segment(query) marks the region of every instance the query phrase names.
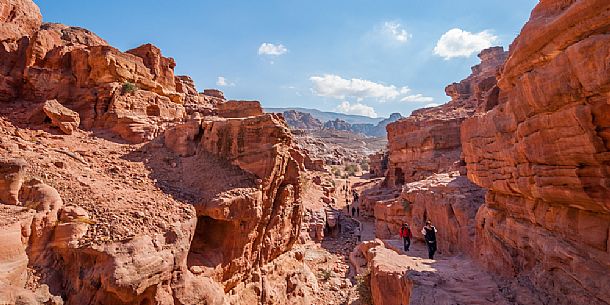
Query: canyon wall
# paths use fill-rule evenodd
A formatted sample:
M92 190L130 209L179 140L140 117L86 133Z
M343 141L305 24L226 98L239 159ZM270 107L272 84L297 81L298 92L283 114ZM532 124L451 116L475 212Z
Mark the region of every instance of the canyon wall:
M610 233L609 146L610 140L610 2L601 0L583 1L562 1L548 0L537 5L529 20L511 46L509 57L499 79L496 106L464 122L461 135L469 179L488 190L485 203L477 213L477 251L484 265L502 274L517 277L547 304L610 304Z
M365 193L363 200L363 209L375 215L376 235L380 238L392 238L397 236L402 223L407 223L411 226L415 239L423 239L419 232L427 220L431 220L439 230L439 253L472 253L474 248L474 220L476 212L483 201L484 191L466 179L466 169L462 154L460 127L465 120L486 107L481 101L494 98L496 91L496 76L505 60L507 54L500 46L481 51L479 55L481 61L479 65L472 67L472 74L461 82L452 84L446 87L446 94L452 98L447 104L436 107L417 110L410 116L388 125L388 147L387 168L381 190L370 190ZM372 156L370 160L379 160L379 156ZM377 174L379 165L372 166Z

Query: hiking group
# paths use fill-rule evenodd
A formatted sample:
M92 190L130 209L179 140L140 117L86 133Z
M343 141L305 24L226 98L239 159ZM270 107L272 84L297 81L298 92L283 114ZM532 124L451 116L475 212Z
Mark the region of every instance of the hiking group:
M421 233L424 237L424 240L428 249L428 255L429 259L433 259L435 253L437 249L436 240L436 236L437 230L432 224L430 220L427 220L425 226L422 228ZM403 223L400 229L400 236L403 240L403 247L404 251L409 251L411 243L411 239L413 236L411 229L407 223Z

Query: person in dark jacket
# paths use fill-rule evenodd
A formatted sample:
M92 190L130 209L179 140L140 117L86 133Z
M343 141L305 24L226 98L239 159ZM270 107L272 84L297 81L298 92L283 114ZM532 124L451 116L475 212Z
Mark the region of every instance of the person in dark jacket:
M412 233L410 228L408 224L407 223L403 223L400 230L400 237L403 238L403 245L404 251L409 251L409 249L411 242Z
M437 230L432 224L430 220L428 220L425 225L421 232L424 236L425 242L428 248L429 258L429 259L433 259L435 253L437 249L436 236Z

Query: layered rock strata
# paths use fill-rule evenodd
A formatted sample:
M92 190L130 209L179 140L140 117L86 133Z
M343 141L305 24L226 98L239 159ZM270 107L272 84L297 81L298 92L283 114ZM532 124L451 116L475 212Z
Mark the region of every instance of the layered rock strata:
M461 135L469 179L488 190L484 206L477 213L477 250L483 263L493 270L526 282L534 294L548 304L610 304L610 242L610 192L608 168L610 114L610 72L608 62L610 51L610 4L606 1L544 1L536 6L528 22L511 46L510 54L499 80L496 107L464 122Z

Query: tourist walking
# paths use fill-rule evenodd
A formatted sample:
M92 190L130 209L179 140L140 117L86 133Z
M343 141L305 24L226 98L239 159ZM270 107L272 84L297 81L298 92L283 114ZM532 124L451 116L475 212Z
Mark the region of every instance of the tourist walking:
M435 253L437 249L436 236L437 230L432 224L430 220L427 220L425 225L421 232L424 237L426 244L428 248L429 259L433 259Z
M355 217L356 209L352 204L351 211L352 218L353 217Z
M410 246L411 242L412 233L410 228L408 224L407 223L403 223L400 230L400 237L403 238L403 247L404 251L409 251Z

